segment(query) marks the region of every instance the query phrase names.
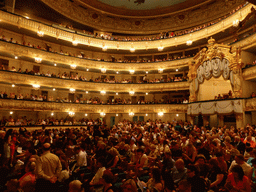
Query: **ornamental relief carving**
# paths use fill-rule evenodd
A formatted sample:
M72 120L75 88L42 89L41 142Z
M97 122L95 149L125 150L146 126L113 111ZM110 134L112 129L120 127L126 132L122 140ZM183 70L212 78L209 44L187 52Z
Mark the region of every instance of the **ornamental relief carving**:
M251 67L243 70L243 78L244 80L248 80L255 79L256 77L256 66L252 67Z
M43 102L28 101L18 100L8 100L0 99L0 108L3 109L10 109L22 110L45 111L66 112L70 111L77 112L82 112L99 113L103 111L106 113L128 113L132 111L135 113L155 113L159 112L160 108L164 113L186 113L187 109L187 105L180 104L168 105L159 105L161 104L153 105L142 105L138 106L134 105L129 105L129 107L126 106L128 105L120 105L116 106L108 105L100 105L78 104L74 104Z
M245 111L255 111L256 109L256 98L250 98L252 99L247 99L245 102Z
M109 62L95 61L86 59L82 59L74 57L62 55L54 53L48 52L38 49L34 48L26 47L16 44L0 41L0 49L1 51L10 53L14 55L30 57L32 58L39 57L46 61L61 63L69 65L74 64L86 68L93 68L95 69L106 68L107 70L128 71L132 69L136 71L141 71L158 70L159 67L165 69L179 68L187 66L188 63L191 58L188 58L177 60L163 62L159 62L158 61L157 66L155 62L149 63L117 63Z
M212 4L199 9L193 10L187 10L179 13L171 14L169 16L154 18L156 19L145 19L147 18L140 19L140 25L136 25L135 22L138 18L123 19L119 17L114 17L113 14L110 18L106 13L96 12L90 8L84 9L80 7L68 0L42 0L44 3L56 11L76 21L95 28L100 28L106 31L116 32L143 33L151 32L168 31L172 31L190 27L191 26L199 25L203 23L206 23L222 16L226 15L227 13L232 11L245 2L244 0L233 0L232 3L227 4L227 2L222 0L218 0ZM94 16L96 13L97 17ZM182 17L179 16L182 15Z
M144 84L123 84L103 83L87 82L71 80L66 80L55 78L44 77L38 76L15 73L10 72L0 71L0 78L4 82L12 83L17 85L22 83L27 85L38 84L41 86L49 87L62 88L68 88L66 89L73 88L78 90L99 91L103 90L113 92L127 92L131 91L138 92L142 92L165 91L187 90L189 86L189 82L180 82L166 83Z

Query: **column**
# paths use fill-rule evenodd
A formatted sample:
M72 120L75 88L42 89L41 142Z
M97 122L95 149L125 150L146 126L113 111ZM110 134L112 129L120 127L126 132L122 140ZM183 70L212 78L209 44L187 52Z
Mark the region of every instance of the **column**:
M218 125L222 127L224 126L224 116L222 115L218 115L218 123L219 121Z
M235 114L236 118L236 127L239 128L240 128L244 126L244 121L243 123L244 116L243 118L244 114Z

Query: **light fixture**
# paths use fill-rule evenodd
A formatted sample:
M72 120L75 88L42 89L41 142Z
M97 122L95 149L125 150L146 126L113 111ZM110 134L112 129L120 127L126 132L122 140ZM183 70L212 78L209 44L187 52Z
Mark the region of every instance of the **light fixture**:
M189 40L186 42L186 45L190 46L191 44L192 46L193 41Z
M115 94L118 95L118 93Z
M35 84L32 85L32 86L35 90L39 90L40 86L41 85Z
M106 115L103 111L102 113L101 111L100 116L104 117Z
M69 89L71 93L75 93L76 90L73 88L71 88Z
M130 111L129 116L134 116L134 114L135 113L131 112Z
M69 113L68 111L69 116L72 117L76 114L75 113L70 111Z
M130 74L134 74L136 72L133 70L129 70Z
M88 114L85 114L85 116L88 116Z
M161 46L159 48L158 46L158 51L163 51L164 48Z
M86 94L88 94L88 91L86 91Z
M145 116L148 116L148 114L145 114Z
M176 114L177 118L179 115L180 114Z
M15 56L15 59L18 59L18 56Z
M105 95L106 93L106 91L102 90L104 91L100 91L101 96L102 95Z
M158 115L159 116L163 116L163 112L159 112Z
M148 74L148 71L146 71L146 74Z
M133 48L130 48L130 52L133 52L131 53L135 52L135 48L131 47Z
M148 93L145 94L148 95Z
M37 35L40 37L43 37L44 36L44 32L42 31L37 31Z
M51 115L52 116L55 114L52 112Z
M129 93L131 96L135 94L135 92L134 91L130 91Z
M72 41L72 45L75 46L79 45L78 44L78 42L76 41Z
M86 71L89 71L89 69L86 69Z
M54 65L55 66L57 66L56 62Z
M158 70L159 73L163 73L163 69L161 68L159 69Z
M40 58L36 57L35 60L36 63L41 63L42 59L43 58Z
M238 19L234 21L233 22L233 27L238 27L240 22Z
M116 73L119 74L118 70Z
M118 114L115 115L118 116Z
M15 84L12 84L12 87L15 87Z
M13 111L10 111L11 116L13 113Z
M105 68L101 68L101 71L102 73L106 73L106 69Z
M176 69L176 72L178 72L178 69Z
M53 88L53 92L54 91L57 89Z
M74 64L69 66L72 68L70 69L76 69L77 66Z
M30 17L26 16L25 17L26 19L30 19Z
M102 49L102 51L107 51L107 47L105 46L103 46Z

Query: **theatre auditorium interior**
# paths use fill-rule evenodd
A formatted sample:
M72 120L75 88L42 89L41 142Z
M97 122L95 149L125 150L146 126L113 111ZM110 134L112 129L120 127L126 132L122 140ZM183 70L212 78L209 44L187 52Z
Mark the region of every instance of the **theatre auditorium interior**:
M156 191L199 191L256 191L255 173L248 174L242 165L238 169L231 160L238 162L247 161L255 147L256 101L256 1L250 0L80 0L0 0L0 159L1 163L0 190L11 191L11 187L25 191L129 191ZM207 189L206 174L203 180L205 185L204 190L196 187L201 185L199 179L189 175L177 181L178 173L167 171L172 164L172 168L183 163L188 171L197 172L196 160L201 159L213 166L218 166L213 157L227 154L231 155L229 169L223 170L223 174L210 171L210 175L218 175L216 182L211 180ZM230 174L242 167L248 180L255 184L243 189L233 186ZM61 180L59 176L61 170L67 170L68 178ZM207 148L210 154L199 154L198 147ZM244 144L244 149L237 149L236 138ZM78 164L82 158L75 159L85 154L87 158L86 163ZM45 161L46 155L50 160L51 168L46 169ZM181 158L175 147L182 149ZM215 151L225 148L224 154ZM174 162L164 163L168 157ZM159 150L150 157L151 151ZM222 186L219 175L223 175ZM56 170L50 170L56 164ZM56 162L61 162L61 168ZM28 153L33 155L26 158ZM126 150L132 154L127 155ZM200 176L204 174L201 169Z

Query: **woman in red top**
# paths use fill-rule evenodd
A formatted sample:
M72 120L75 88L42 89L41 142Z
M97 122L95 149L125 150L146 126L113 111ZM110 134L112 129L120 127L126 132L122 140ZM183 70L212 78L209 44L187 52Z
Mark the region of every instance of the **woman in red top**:
M240 165L236 165L231 169L231 173L228 176L225 186L228 190L228 191L233 192L251 192L251 189L250 182L247 176L245 176L242 167Z

